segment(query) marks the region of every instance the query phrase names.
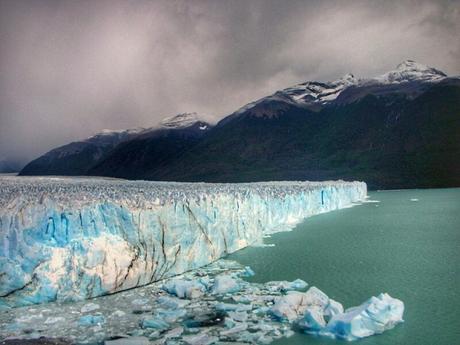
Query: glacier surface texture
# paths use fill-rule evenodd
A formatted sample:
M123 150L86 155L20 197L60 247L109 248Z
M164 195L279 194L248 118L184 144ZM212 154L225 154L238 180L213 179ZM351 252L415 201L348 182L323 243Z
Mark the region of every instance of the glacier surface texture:
M0 309L53 301L74 301L112 293L144 285L206 265L227 254L261 241L264 234L288 229L306 217L342 208L365 199L368 191L364 182L273 182L238 184L179 183L80 178L1 177L0 182Z

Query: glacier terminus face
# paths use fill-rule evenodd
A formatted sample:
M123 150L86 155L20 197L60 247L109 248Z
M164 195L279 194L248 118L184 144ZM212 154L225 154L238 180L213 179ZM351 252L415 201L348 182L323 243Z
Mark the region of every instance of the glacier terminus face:
M306 217L349 206L366 198L366 183L337 181L323 182L272 182L236 184L178 183L114 180L109 179L38 177L0 177L0 309L53 301L75 301L112 293L144 285L206 265L232 252L261 241L264 234L288 229Z

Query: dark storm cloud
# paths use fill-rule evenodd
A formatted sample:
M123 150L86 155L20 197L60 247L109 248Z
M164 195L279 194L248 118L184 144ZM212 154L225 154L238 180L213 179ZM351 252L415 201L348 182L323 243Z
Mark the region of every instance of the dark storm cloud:
M53 147L87 136L104 128L126 128L155 125L161 118L180 112L193 111L218 119L250 101L297 82L308 80L331 80L349 72L362 76L372 76L386 71L408 58L439 68L450 74L460 74L460 6L458 1L167 1L101 1L42 1L0 0L0 156L30 159Z

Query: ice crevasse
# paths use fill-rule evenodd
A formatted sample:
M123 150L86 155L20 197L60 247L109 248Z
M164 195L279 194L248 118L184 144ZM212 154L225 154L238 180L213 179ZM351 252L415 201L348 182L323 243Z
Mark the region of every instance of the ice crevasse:
M135 181L108 179L35 177L0 177L0 309L51 301L68 301L85 299L124 290L176 275L208 264L227 254L261 241L264 234L288 229L306 217L349 206L366 198L366 183L337 181L321 182L273 182L234 184L185 183Z

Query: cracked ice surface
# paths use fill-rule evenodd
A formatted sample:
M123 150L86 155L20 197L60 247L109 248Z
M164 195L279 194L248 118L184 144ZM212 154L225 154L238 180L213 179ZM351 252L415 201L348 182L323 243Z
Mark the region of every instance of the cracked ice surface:
M383 332L402 322L404 307L402 302L385 294L371 298L360 306L344 310L340 303L331 299L317 287L310 287L305 293L308 284L300 279L290 282L283 281L262 283L249 283L242 278L251 274L235 261L220 260L203 268L142 287L87 301L68 303L53 303L9 309L0 314L0 338L31 339L43 336L65 339L74 344L104 344L108 345L129 344L166 344L170 345L189 344L266 344L276 339L291 336L296 331L339 339L354 340ZM221 287L224 280L228 285L238 287L228 291L216 292L216 285ZM200 295L194 296L192 292L200 285Z
M235 184L182 183L134 181L107 179L35 177L0 177L0 309L52 301L75 301L138 287L206 265L229 253L262 241L263 236L272 232L287 230L306 217L349 206L366 198L366 183L337 181L321 182L274 182ZM232 289L225 278L217 289ZM90 318L81 322L92 322ZM198 288L193 294L200 293Z

